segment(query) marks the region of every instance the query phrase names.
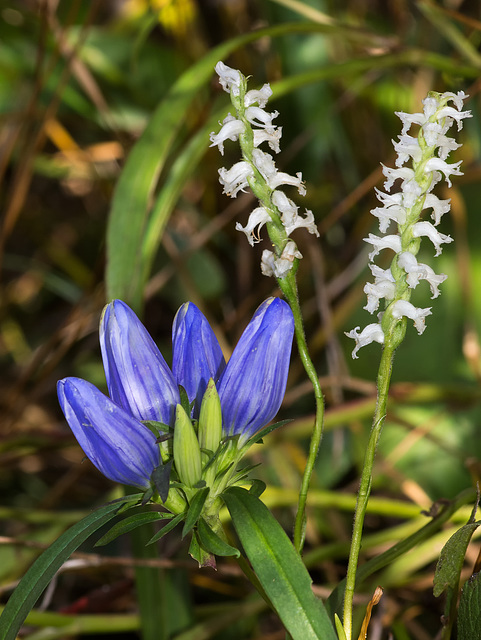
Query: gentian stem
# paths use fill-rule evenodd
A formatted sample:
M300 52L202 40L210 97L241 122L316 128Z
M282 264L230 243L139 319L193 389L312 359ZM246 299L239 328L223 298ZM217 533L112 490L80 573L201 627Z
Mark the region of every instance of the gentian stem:
M322 437L324 416L324 399L316 370L308 351L300 306L297 291L297 285L295 277L291 270L285 278L278 278L278 283L293 312L295 327L295 335L300 357L306 372L313 386L316 404L316 409L314 426L310 442L308 455L299 494L298 505L294 528L294 545L297 551L301 554L305 539L306 506L308 491L313 470Z
M343 618L343 625L347 640L352 640L352 613L356 574L361 544L364 519L370 494L372 482L372 475L375 455L385 420L389 389L392 370L392 366L395 349L387 344L382 353L377 380L377 403L365 456L356 505L346 581Z

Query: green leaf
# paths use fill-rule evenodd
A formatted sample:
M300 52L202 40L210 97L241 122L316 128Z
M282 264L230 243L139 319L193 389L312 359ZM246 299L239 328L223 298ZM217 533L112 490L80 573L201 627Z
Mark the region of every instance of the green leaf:
M179 523L185 518L185 513L181 513L176 516L166 525L149 540L146 544L150 545L154 543L159 540L174 528Z
M190 503L185 520L185 522L182 533L182 539L193 529L199 518L210 490L209 487L205 487L196 492Z
M464 585L460 599L458 612L457 633L458 640L473 640L476 638L481 638L481 573L477 573L470 578Z
M240 557L240 551L223 540L217 535L205 521L203 518L200 518L197 525L197 533L200 543L205 550L217 556L231 556Z
M128 498L121 503L117 502L102 506L73 526L58 538L34 563L23 577L7 603L0 619L0 640L15 640L25 618L57 571L76 549L97 530L113 518Z
M337 636L321 601L314 596L311 586L312 581L306 568L283 529L263 503L256 497L244 489L237 487L231 487L222 496L231 515L233 523L240 540L261 584L288 632L294 640L336 640Z
M433 592L436 598L440 595L448 588L454 589L457 587L467 548L474 531L477 529L481 522L473 522L465 525L458 530L446 543L441 552L436 568L434 578L434 587Z
M102 546L112 541L118 537L135 529L147 523L155 522L164 519L170 519L174 517L173 514L168 513L150 512L146 512L130 516L117 523L103 536L96 542L95 546Z

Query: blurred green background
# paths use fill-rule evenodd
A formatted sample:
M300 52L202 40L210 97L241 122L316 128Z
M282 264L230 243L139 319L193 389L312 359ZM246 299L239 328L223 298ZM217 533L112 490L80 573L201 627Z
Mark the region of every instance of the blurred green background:
M266 239L252 249L235 228L236 220L244 224L255 203L249 193L229 202L218 183L218 169L239 159L237 144L227 143L224 157L209 147L209 134L230 108L212 70L218 58L251 76L251 88L270 81L274 94L269 104L283 130L278 167L290 173L303 172L308 196L290 194L300 206L313 210L321 235L319 240L300 229L294 237L303 255L298 275L308 341L323 382L327 405L326 433L318 459L309 511L307 551L328 550L311 568L318 593L325 597L345 573L355 494L372 412L380 347L371 344L352 362L352 343L343 332L371 322L362 289L368 277L366 235L378 230L369 210L377 205L373 187L382 188L381 164L394 165L392 142L401 131L395 110L420 111L427 91L466 91L472 116L456 139L464 144L449 160L463 160L463 173L449 192L441 185L437 195L452 199L452 214L442 220L442 231L456 238L436 261L427 242L421 259L449 277L439 298L430 303L428 285L416 288L415 303L433 308L422 338L410 327L396 357L389 414L377 459L373 496L390 500L390 510L373 508L366 522L366 535L379 535L364 550L369 558L427 520L419 512L474 485L481 475L479 332L481 328L480 120L481 12L477 0L415 1L353 0L333 1L255 0L20 0L0 2L0 405L0 585L3 601L39 551L91 508L120 494L85 460L56 403L55 381L66 376L81 376L106 389L96 334L102 306L113 297L121 297L138 311L169 362L171 322L179 305L190 298L205 312L228 356L256 307L269 295L279 295L273 280L262 277L259 266ZM217 571L198 571L175 532L162 541L158 559L145 560L161 568L163 625L157 638L284 638L284 632L228 560ZM127 538L96 551L89 547L64 568L25 629L26 638L135 637L140 627L134 577L135 558ZM377 638L433 638L439 629L443 603L432 596L432 568L452 525L423 549L418 549L363 587L368 595L378 583L387 590L370 624ZM278 417L295 419L252 452L257 475L269 483L264 499L290 532L314 407L309 385L294 351L286 399ZM475 541L468 550L467 577L480 547Z

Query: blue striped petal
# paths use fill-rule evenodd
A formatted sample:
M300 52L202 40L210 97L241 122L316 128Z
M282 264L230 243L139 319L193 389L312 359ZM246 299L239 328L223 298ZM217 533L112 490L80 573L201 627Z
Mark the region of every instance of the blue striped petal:
M278 413L285 392L294 328L294 320L289 304L278 298L270 298L259 307L240 339L217 385L222 409L225 435L241 435L240 444L269 422Z
M60 406L76 438L87 456L102 474L116 482L145 489L150 485L149 480L153 470L159 465L159 452L155 437L151 431L139 421L132 417L103 394L93 384L78 378L67 378L58 382L57 389Z
M217 381L225 367L225 361L217 339L204 315L191 301L182 305L175 316L172 332L173 348L173 373L177 383L185 388L190 402L195 401L193 416L198 417L203 396L210 378Z
M100 327L100 340L103 362L110 396L113 401L139 420L152 420L162 422L173 426L175 418L175 407L180 401L178 387L166 362L148 332L132 310L120 300L115 300L104 309Z

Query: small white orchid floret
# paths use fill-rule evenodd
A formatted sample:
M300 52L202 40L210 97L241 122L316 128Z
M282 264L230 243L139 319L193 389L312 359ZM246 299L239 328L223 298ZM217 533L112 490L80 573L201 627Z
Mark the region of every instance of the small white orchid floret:
M363 308L370 313L374 313L378 309L380 301L383 298L389 301L394 298L396 290L395 284L387 280L379 280L373 283L366 283L364 290L367 296L367 303Z
M423 135L426 143L429 147L437 147L439 138L444 134L448 127L444 126L437 122L431 122L427 121L422 127L423 131Z
M358 326L349 332L345 332L346 336L355 340L356 345L352 353L352 359L358 359L357 353L359 349L373 342L384 343L384 334L381 325L377 323L368 324L359 334L360 327Z
M240 90L241 76L239 71L230 67L226 65L220 60L215 66L215 70L219 77L219 81L224 90L228 93L232 92L234 96L239 96Z
M450 175L462 176L463 174L459 168L462 163L462 160L456 163L450 164L439 158L434 157L428 160L425 166L425 172L435 171L439 171L443 174L448 185L450 188L452 186L451 182L449 178Z
M238 140L238 136L245 131L245 126L242 121L235 119L230 113L224 120L222 124L223 126L217 135L214 131L210 134L211 146L209 147L218 146L221 155L224 155L224 142L228 139L234 142Z
M420 237L425 236L430 239L435 247L437 257L442 251L440 244L453 242L453 238L448 235L443 234L437 231L437 229L429 222L425 221L421 221L414 224L412 228L413 237Z
M402 198L402 193L396 193L392 194L383 192L377 188L375 188L376 195L379 201L386 207L393 205L401 205L403 201Z
M274 276L278 278L282 278L286 276L288 272L292 269L295 258L301 259L302 255L297 248L296 244L291 240L289 240L286 245L280 257L276 258L273 252L266 250L263 251L261 262L261 270L264 276Z
M402 188L404 188L404 184L409 181L413 179L415 174L413 170L407 167L400 167L395 169L382 165L382 171L387 179L384 184L384 188L389 192L395 181L395 180L400 179L402 180Z
M277 208L281 214L282 222L289 236L295 229L304 227L312 234L319 236L319 234L312 211L308 210L305 211L305 217L300 216L298 213L298 208L293 201L286 196L281 190L274 190L271 198L273 203Z
M439 224L442 216L450 210L451 199L441 200L435 195L431 193L427 193L425 197L423 209L432 208L433 210L431 216L434 221L435 226Z
M416 124L421 125L426 121L426 116L421 113L417 113L411 114L403 112L394 112L400 119L403 125L402 130L402 135L405 135L409 130L412 124Z
M297 173L295 177L283 172L277 171L273 158L268 154L258 149L254 149L252 153L253 160L255 165L262 175L271 189L275 189L282 185L289 185L296 186L300 195L305 195L306 192L305 187L302 181L302 173Z
M463 123L463 119L466 118L471 117L471 111L460 111L454 108L449 106L445 106L439 111L438 116L439 121L443 118L448 118L452 121L456 121L457 125L458 131L462 129Z
M446 92L442 94L442 98L452 100L460 112L463 106L463 101L470 97L461 90L456 94L452 92Z
M367 238L363 238L364 241L373 245L373 251L369 255L369 259L372 260L383 249L388 248L392 249L396 253L400 253L402 248L400 236L396 235L389 235L381 237L375 235L370 233Z
M224 188L223 192L231 197L236 197L238 192L244 190L248 185L247 178L253 175L253 170L250 164L245 161L241 161L236 163L228 170L224 168L220 168L218 171L219 175L219 181Z
M457 143L454 139L443 134L440 134L437 139L438 153L439 157L443 160L446 160L451 152L461 147L462 145Z
M253 130L253 137L254 147L257 147L261 144L266 141L271 149L276 153L280 153L280 139L282 135L282 127L277 127L271 130L265 129L259 129Z
M252 124L258 127L270 129L275 128L271 121L275 118L280 114L276 111L270 113L259 107L255 106L251 106L245 109L245 115L248 121Z
M265 83L261 89L257 90L249 90L245 95L244 102L244 106L248 107L256 103L257 103L259 107L264 108L266 105L273 92L269 84Z
M257 207L251 212L246 225L244 228L238 221L236 224L236 230L241 231L245 234L250 245L252 246L256 243L261 241L260 235L260 231L263 225L271 219L267 210L263 207Z
M386 269L383 269L377 265L372 263L368 265L370 269L373 276L375 277L376 281L381 280L386 280L390 282L394 283L395 281L390 268Z
M398 265L405 270L407 275L406 280L410 288L415 288L421 279L427 281L430 287L432 296L430 297L433 299L437 298L440 294L438 286L447 279L447 275L443 274L436 274L430 266L423 263L419 263L414 255L409 252L403 252L398 257Z
M431 315L431 308L417 308L411 303L405 300L397 300L392 304L390 309L393 317L400 320L403 317L407 317L413 320L416 329L420 335L425 331L425 318L429 315Z
M282 185L289 185L297 187L299 195L304 196L306 193L306 189L303 181L301 172L297 172L295 177L283 172L277 172L276 176L269 182L269 186L274 189Z
M405 207L398 205L392 205L387 207L377 207L371 210L371 214L379 219L379 228L382 233L386 233L392 219L399 224L405 224L407 215Z
M398 155L395 163L397 167L401 167L411 157L416 163L422 158L422 152L417 139L409 135L404 134L399 136L399 142L392 141L394 148Z

